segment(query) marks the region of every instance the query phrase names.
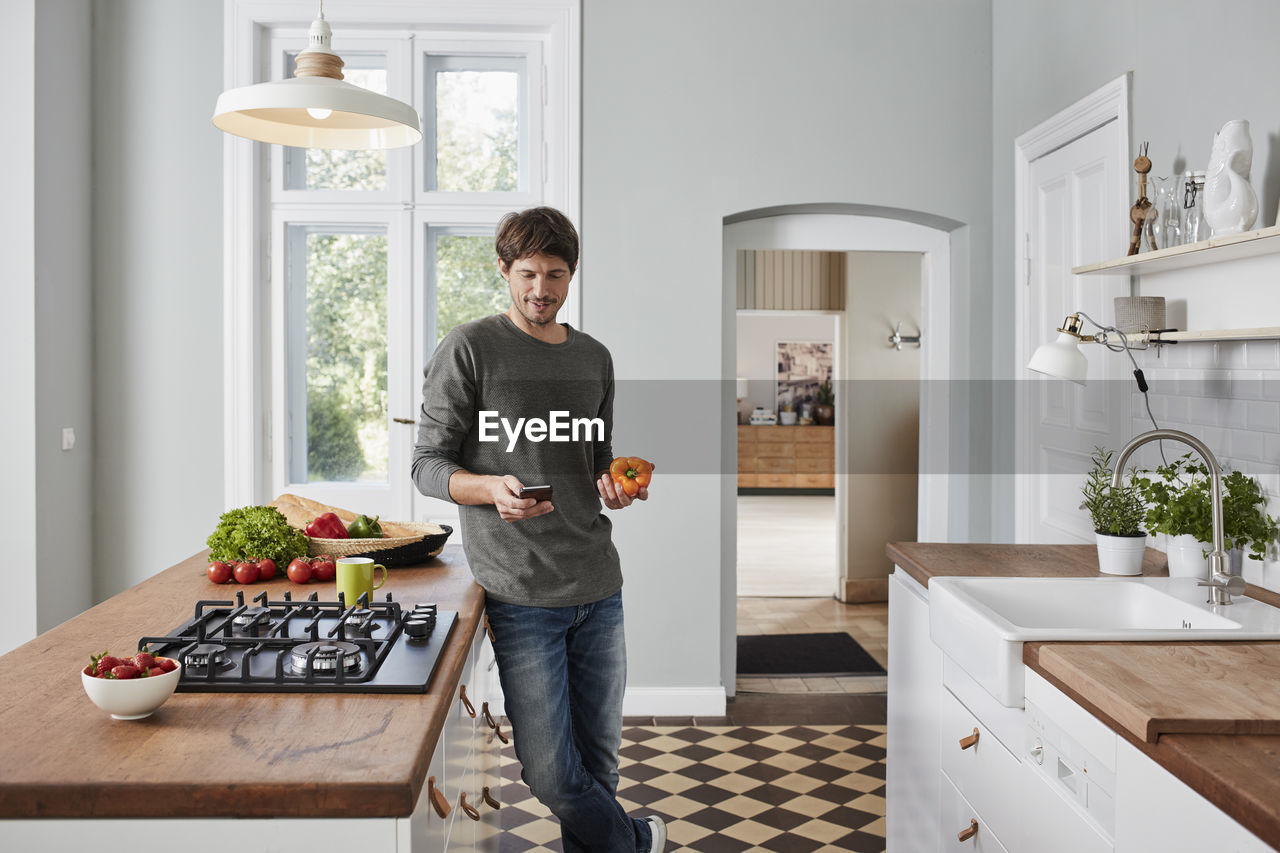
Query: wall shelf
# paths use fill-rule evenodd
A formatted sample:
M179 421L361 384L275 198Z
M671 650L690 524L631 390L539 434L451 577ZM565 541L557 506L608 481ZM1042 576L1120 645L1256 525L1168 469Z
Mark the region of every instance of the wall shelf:
M1164 343L1191 342L1218 342L1280 339L1280 327L1260 327L1248 329L1179 331L1128 334L1130 341L1134 343L1158 345Z
M1073 268L1072 273L1076 275L1095 275L1118 274L1142 275L1280 252L1280 225L1237 234L1214 238L1192 244L1153 251ZM1172 340L1166 335L1165 340Z

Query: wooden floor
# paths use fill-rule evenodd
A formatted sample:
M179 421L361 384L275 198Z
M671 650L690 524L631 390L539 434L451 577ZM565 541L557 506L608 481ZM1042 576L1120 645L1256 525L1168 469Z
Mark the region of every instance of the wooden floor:
M834 496L742 495L738 497L738 635L847 632L887 670L888 603L847 605L833 598L837 580L835 553L836 524ZM738 678L738 694L881 694L887 689L885 676L862 676L849 678Z
M739 596L833 596L837 587L835 497L820 495L738 495L737 579Z

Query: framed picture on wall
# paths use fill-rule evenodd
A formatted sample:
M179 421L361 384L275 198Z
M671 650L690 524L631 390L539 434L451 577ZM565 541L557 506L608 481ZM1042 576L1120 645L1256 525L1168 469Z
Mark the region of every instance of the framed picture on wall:
M790 342L778 341L777 346L776 399L778 413L785 411L788 404L797 415L807 408L810 412L816 404L818 388L832 376L833 342Z

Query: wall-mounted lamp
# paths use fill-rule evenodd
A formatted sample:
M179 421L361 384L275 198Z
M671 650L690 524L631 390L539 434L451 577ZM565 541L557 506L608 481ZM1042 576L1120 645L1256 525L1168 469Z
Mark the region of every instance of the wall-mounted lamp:
M324 17L322 0L318 17L311 24L307 48L296 55L295 77L225 90L218 98L212 123L224 132L263 142L305 148L361 150L396 148L416 144L422 137L418 114L409 104L343 81L343 61L330 47L332 32Z
M1088 363L1087 359L1079 348L1079 343L1095 341L1095 337L1083 335L1080 314L1073 314L1066 317L1062 326L1056 330L1059 334L1056 339L1037 348L1027 366L1030 370L1044 374L1054 378L1065 379L1085 386Z
M736 377L736 395L739 406L738 413L738 420L741 424L742 419L740 402L748 396L748 379L741 377Z

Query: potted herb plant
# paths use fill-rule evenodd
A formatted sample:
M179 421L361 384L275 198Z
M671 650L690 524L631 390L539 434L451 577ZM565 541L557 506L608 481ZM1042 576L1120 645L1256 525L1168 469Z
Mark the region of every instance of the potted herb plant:
M1204 576L1207 556L1212 546L1212 508L1210 498L1210 478L1208 468L1189 453L1167 465L1156 468L1155 477L1141 476L1137 481L1148 507L1145 521L1151 533L1162 533L1170 536L1168 552L1170 574L1176 576ZM1275 540L1280 529L1276 519L1268 516L1263 509L1265 499L1257 480L1236 470L1223 474L1223 502L1224 550L1247 549L1250 559L1263 560L1268 544Z
M1089 472L1082 490L1084 498L1081 507L1089 512L1095 533L1101 573L1123 575L1141 575L1147 536L1142 527L1146 511L1134 472L1130 471L1129 480L1113 488L1111 462L1114 452L1095 446L1092 468Z
M829 376L823 382L816 391L816 405L814 413L814 419L817 424L827 426L832 425L834 421L834 391Z

